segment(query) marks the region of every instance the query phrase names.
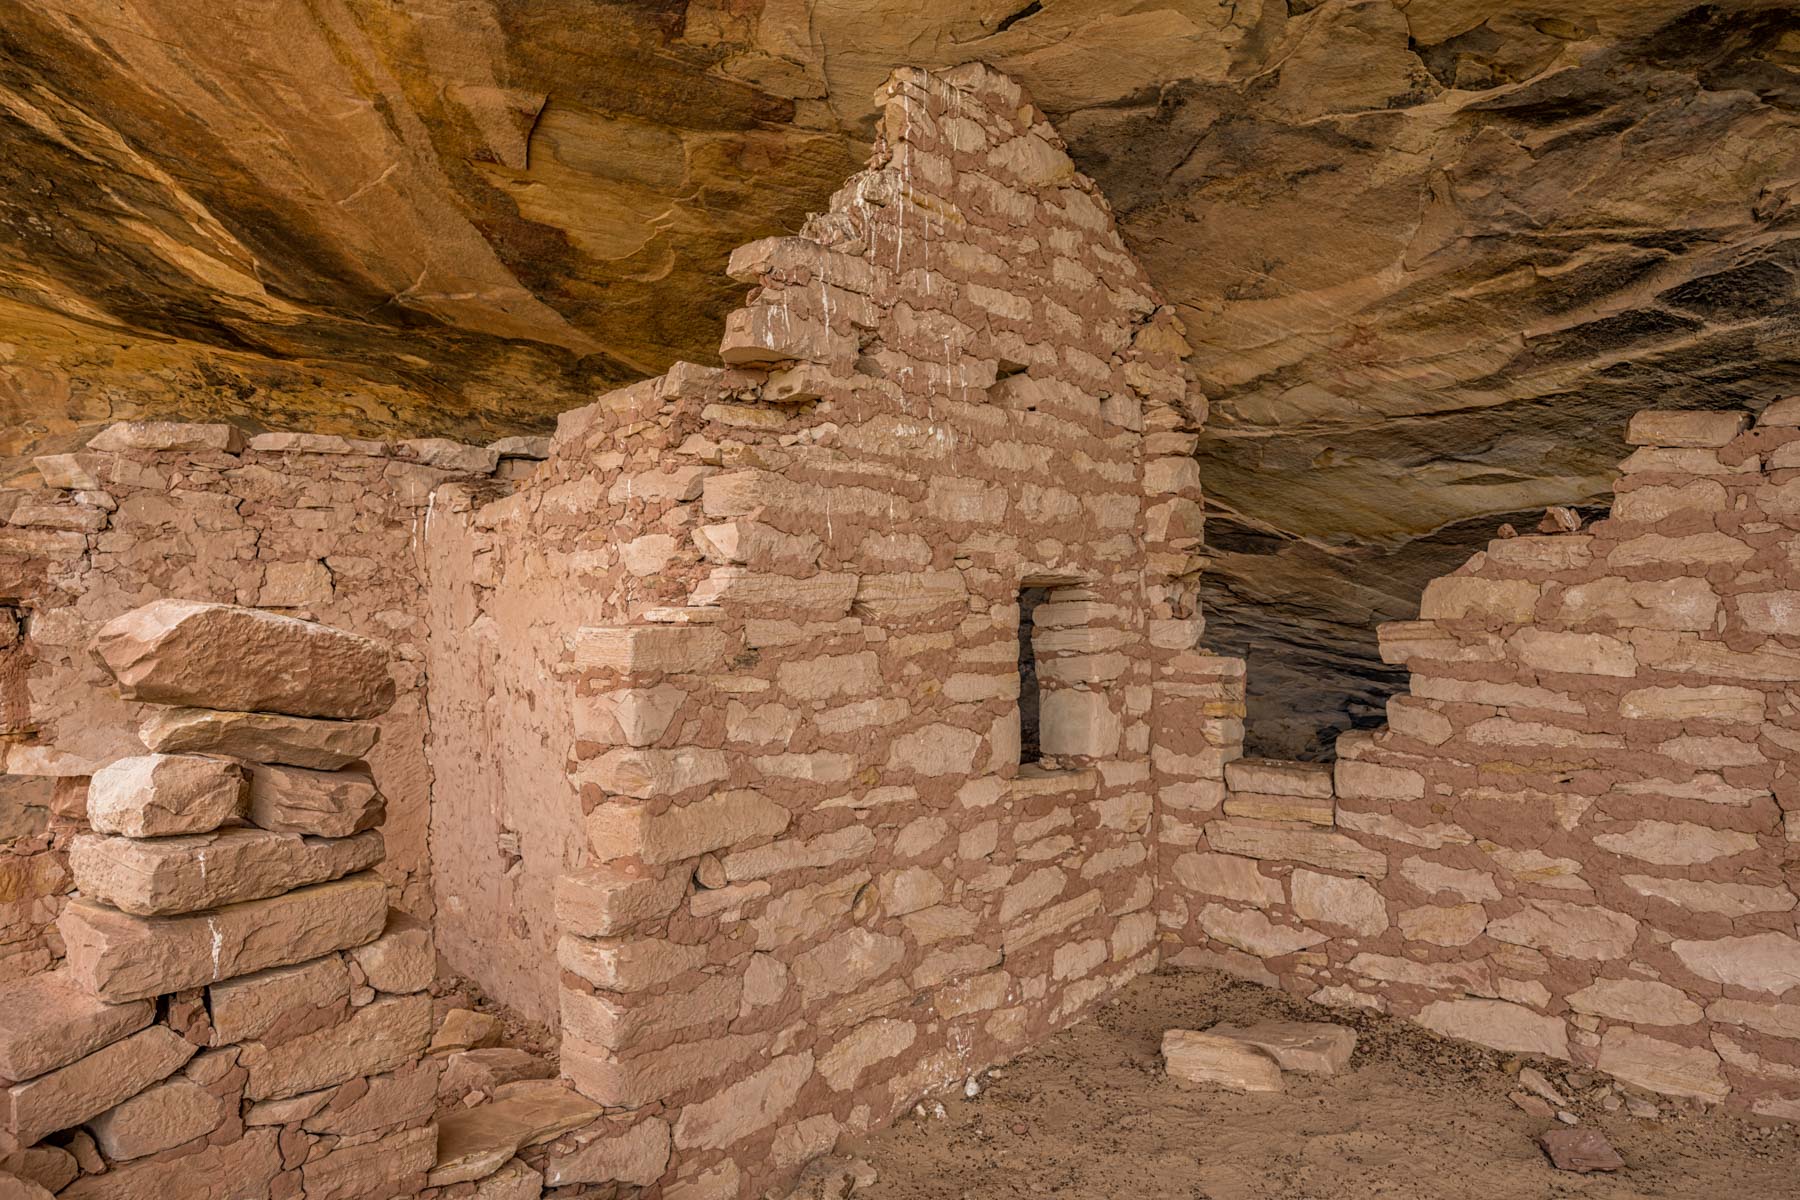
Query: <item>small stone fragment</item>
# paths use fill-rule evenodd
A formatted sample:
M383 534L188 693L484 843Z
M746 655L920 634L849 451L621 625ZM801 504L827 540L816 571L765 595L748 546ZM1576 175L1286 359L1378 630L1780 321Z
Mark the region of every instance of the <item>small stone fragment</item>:
M490 1093L502 1085L520 1080L550 1078L556 1075L556 1068L552 1063L526 1050L509 1047L493 1047L454 1052L449 1055L441 1079L439 1091L442 1096L459 1096L474 1092Z
M158 753L120 759L95 772L90 782L87 807L89 824L97 831L139 838L210 832L242 816L246 808L247 784L242 768L233 762L191 755Z
M398 910L391 910L382 936L374 941L350 951L350 957L361 969L370 986L382 992L400 994L419 991L429 987L435 976L435 953L429 928L415 918Z
M503 1033L502 1023L498 1017L470 1009L458 1008L447 1011L432 1040L427 1052L432 1055L445 1055L460 1051L498 1046Z
M1527 1114L1538 1119L1547 1120L1553 1117L1554 1111L1550 1104L1541 1097L1522 1091L1513 1091L1508 1097L1514 1105Z
M1274 1059L1255 1048L1233 1038L1195 1031L1169 1030L1163 1036L1162 1049L1167 1075L1190 1082L1216 1084L1232 1090L1246 1092L1278 1092L1283 1090L1281 1072Z
M1625 1165L1622 1159L1601 1134L1595 1128L1553 1128L1538 1137L1538 1143L1557 1169L1576 1173L1611 1172L1621 1170Z

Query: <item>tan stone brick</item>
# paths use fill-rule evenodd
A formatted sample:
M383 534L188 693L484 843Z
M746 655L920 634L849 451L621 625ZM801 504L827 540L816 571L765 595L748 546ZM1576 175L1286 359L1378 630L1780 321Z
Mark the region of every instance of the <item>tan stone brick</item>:
M676 1147L685 1150L725 1149L775 1124L791 1108L814 1069L814 1058L809 1052L778 1058L749 1078L727 1088L708 1100L685 1107L674 1125L673 1140Z
M70 902L59 921L74 978L97 995L115 1002L168 993L314 957L367 942L380 935L387 912L385 888L379 879L366 873L267 899L245 902L199 914L169 917L134 917L81 899Z
M1386 902L1378 891L1364 880L1296 869L1290 878L1289 891L1294 912L1303 920L1343 926L1362 936L1372 937L1388 929L1389 921Z
M430 1035L431 999L422 993L404 996L385 997L352 1011L344 1022L272 1046L257 1042L245 1043L239 1061L249 1072L244 1096L253 1100L286 1098L363 1076L392 1070L422 1055Z
M1217 904L1207 904L1197 914L1198 923L1208 936L1260 958L1278 957L1294 953L1329 941L1329 935L1309 929L1278 924L1262 912L1254 910L1233 910Z
M651 990L703 965L708 958L705 945L685 945L658 939L633 938L598 941L566 935L558 940L557 956L559 965L599 988L610 991L627 992Z
M242 767L230 762L186 754L154 754L119 759L94 773L88 789L87 819L96 831L142 838L179 834L209 832L245 814L247 801L247 783Z
M558 1187L582 1183L622 1183L641 1186L653 1185L664 1175L671 1157L671 1130L666 1121L651 1116L617 1130L608 1130L571 1153L559 1156L553 1153L544 1162L544 1185Z
M306 963L264 970L209 987L209 1006L217 1044L226 1044L259 1038L279 1024L300 1023L316 1011L340 1009L347 1002L352 982L339 954L329 954Z
M626 933L639 924L658 920L674 911L690 888L689 878L686 872L674 869L662 875L651 873L634 874L613 866L599 866L557 878L553 905L558 923L567 932L586 937L608 937Z
M21 1146L33 1145L47 1135L89 1120L173 1073L190 1059L197 1049L163 1025L138 1031L74 1062L8 1088L0 1097L5 1131Z
M1792 989L1800 979L1800 939L1784 933L1768 931L1749 935L1713 939L1687 939L1674 941L1671 948L1686 967L1701 977L1717 983L1780 995Z
M8 1018L0 1027L0 1081L21 1081L73 1063L143 1028L155 1018L155 1005L146 999L113 1005L97 999L65 971L45 971L0 986L0 1010Z
M331 838L343 838L378 826L386 817L385 803L365 766L327 772L270 764L256 764L251 770L248 817L254 824L266 830Z
M231 712L197 708L156 708L147 715L139 729L139 739L153 752L172 754L181 752L216 755L256 762L276 763L321 770L336 770L364 758L379 739L379 726L368 721L327 721L265 713Z
M1281 1092L1283 1088L1280 1069L1273 1058L1257 1048L1230 1036L1175 1029L1164 1033L1161 1047L1166 1073L1171 1077L1193 1083L1213 1084L1240 1092Z
M225 1107L222 1101L189 1079L177 1077L155 1085L88 1121L88 1127L108 1160L123 1161L157 1153L211 1133L225 1118Z
M1490 921L1487 934L1499 941L1532 947L1567 958L1586 959L1616 959L1628 954L1638 935L1639 923L1631 917L1596 905L1548 900L1526 900L1518 913Z
M1562 1019L1538 1014L1511 1002L1489 999L1438 1000L1428 1005L1414 1018L1418 1023L1443 1035L1509 1052L1540 1055L1567 1060L1569 1056L1567 1029Z
M1385 878L1387 871L1387 856L1362 845L1346 835L1318 830L1255 824L1240 820L1217 820L1206 823L1206 837L1214 850L1258 859L1291 860L1330 870L1339 870L1376 879Z
M671 862L781 833L790 822L789 810L755 791L742 790L721 793L652 815L646 807L620 802L603 803L589 814L586 823L588 842L601 862L634 856L651 865Z
M1693 1097L1713 1102L1722 1101L1730 1090L1717 1054L1702 1047L1682 1046L1644 1035L1620 1025L1613 1025L1602 1037L1597 1064L1600 1069L1636 1086L1660 1093Z
M371 1195L409 1196L422 1188L435 1157L436 1130L427 1127L396 1131L374 1141L345 1145L308 1159L301 1168L304 1200L352 1200Z
M1486 910L1478 902L1449 906L1425 906L1404 910L1398 915L1398 923L1406 939L1450 947L1466 945L1482 934L1487 924Z
M1467 576L1452 576L1433 580L1426 586L1420 608L1421 620L1489 620L1505 624L1520 624L1532 620L1540 590L1538 584L1515 580L1493 580Z
M1643 410L1633 415L1626 431L1626 443L1633 446L1685 447L1714 448L1726 445L1748 427L1749 414L1739 411L1703 411Z
M273 1193L273 1181L283 1167L277 1129L256 1129L237 1140L174 1158L153 1157L116 1167L103 1174L88 1174L67 1187L60 1195L75 1200L163 1200L166 1196L210 1200L267 1200Z
M431 985L436 975L435 951L429 926L398 910L391 910L382 937L349 951L349 958L362 972L369 986L386 993L404 994L423 990Z
M242 901L262 899L303 886L333 880L375 865L385 855L381 834L371 831L342 839L309 838L257 829L238 828L203 834L147 839L80 835L70 845L70 869L82 896L142 916L189 913Z
M734 651L732 639L723 631L707 625L648 624L636 626L590 627L578 630L570 639L570 651L574 664L632 676L666 673L692 673L724 669Z

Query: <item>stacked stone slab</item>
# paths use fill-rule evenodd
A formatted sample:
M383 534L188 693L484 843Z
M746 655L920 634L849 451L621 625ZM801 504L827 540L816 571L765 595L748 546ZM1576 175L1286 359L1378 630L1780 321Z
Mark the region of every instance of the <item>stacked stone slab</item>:
M310 433L241 431L224 424L124 421L106 427L78 451L37 457L35 486L0 487L0 676L23 681L0 704L0 983L45 969L61 956L54 924L68 891L67 841L92 772L137 748L138 712L89 661L87 648L99 626L153 596L172 595L283 611L377 637L396 650L396 704L380 719L385 735L375 753L392 817L386 829L388 858L378 868L402 907L422 913L431 905L425 841L428 770L425 747L423 672L404 666L422 659L425 636L424 590L414 546L434 488L447 481L477 480L497 493L528 473L545 451L546 438L509 438L484 448L430 438L396 442Z
M5 987L0 1056L8 1162L78 1166L56 1194L86 1200L147 1196L294 1197L328 1200L415 1193L436 1162L436 1064L420 1061L430 1031L433 960L427 930L389 911L386 887L371 869L382 859L381 801L362 759L377 740L372 722L393 700L387 651L369 638L254 609L164 599L121 616L102 628L92 649L126 698L146 702L141 734L149 753L119 760L95 773L89 791L90 832L75 838L69 858L77 892L58 921L68 951L64 967Z
M1227 766L1223 805L1204 822L1163 820L1162 922L1181 963L1221 967L1325 1001L1391 1010L1453 1037L1598 1068L1640 1088L1800 1119L1800 785L1800 714L1792 700L1800 669L1800 397L1768 407L1752 425L1745 413L1653 411L1637 415L1610 518L1576 534L1502 538L1425 592L1419 620L1381 627L1383 656L1413 672L1409 691L1391 700L1385 729L1342 736L1334 770L1240 760Z

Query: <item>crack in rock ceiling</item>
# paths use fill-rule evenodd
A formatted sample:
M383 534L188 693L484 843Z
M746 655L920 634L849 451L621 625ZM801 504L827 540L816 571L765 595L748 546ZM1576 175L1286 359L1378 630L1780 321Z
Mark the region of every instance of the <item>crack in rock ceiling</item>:
M1752 407L1799 391L1800 9L1790 4L1693 5L1662 0L644 0L317 0L309 4L199 5L187 0L16 0L0 16L0 458L69 447L93 424L122 416L227 417L264 428L428 432L479 440L546 426L557 411L682 358L708 360L740 291L721 271L734 245L796 227L866 155L876 87L894 65L986 60L1024 82L1113 201L1128 241L1187 320L1214 423L1199 452L1213 509L1212 644L1251 657L1251 744L1267 752L1322 756L1337 729L1376 722L1396 678L1375 659L1373 623L1411 615L1425 580L1454 566L1503 520L1530 523L1545 504L1604 504L1626 416L1640 406Z

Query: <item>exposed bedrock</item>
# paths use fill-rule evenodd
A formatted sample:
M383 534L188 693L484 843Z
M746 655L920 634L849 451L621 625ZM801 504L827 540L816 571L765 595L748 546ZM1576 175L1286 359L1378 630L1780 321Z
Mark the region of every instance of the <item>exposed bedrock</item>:
M1214 417L1199 452L1214 509L1213 644L1251 658L1251 746L1273 754L1321 754L1335 728L1374 720L1395 680L1374 657L1373 623L1410 614L1421 589L1507 521L1604 496L1627 414L1643 406L1751 406L1800 391L1800 5L1597 0L654 0L415 0L232 7L173 0L20 0L0 13L0 463L80 442L85 427L123 416L225 417L275 428L449 434L474 441L539 428L607 385L709 357L740 291L720 271L730 247L798 225L867 154L875 87L894 65L986 60L1024 82L1116 205L1126 239L1186 319Z

